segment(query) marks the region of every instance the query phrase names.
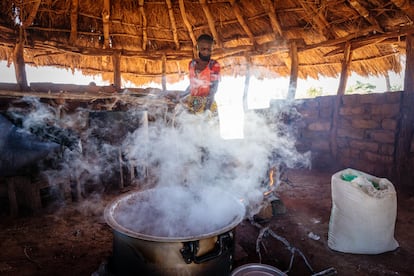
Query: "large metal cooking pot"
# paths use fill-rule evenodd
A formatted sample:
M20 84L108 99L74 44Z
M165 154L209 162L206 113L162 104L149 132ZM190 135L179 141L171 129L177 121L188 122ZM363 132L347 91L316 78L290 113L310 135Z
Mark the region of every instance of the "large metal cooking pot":
M109 270L116 275L229 275L232 268L232 261L234 250L234 229L244 217L245 209L242 203L231 194L212 188L208 188L196 191L181 187L170 187L166 188L158 188L135 192L122 196L111 203L105 210L105 220L112 227L114 236L112 257L109 262Z

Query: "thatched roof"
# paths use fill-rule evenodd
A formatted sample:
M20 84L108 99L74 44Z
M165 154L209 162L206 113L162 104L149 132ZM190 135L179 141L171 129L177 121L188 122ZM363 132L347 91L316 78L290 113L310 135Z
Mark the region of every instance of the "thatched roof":
M350 70L361 75L379 75L391 70L397 72L401 71L400 55L405 53L405 35L414 32L414 8L408 0L262 0L258 1L240 0L98 0L1 0L0 5L0 60L13 61L13 52L18 41L24 40L24 63L39 66L54 66L81 70L85 74L102 74L104 79L113 81L115 66L119 68L123 79L139 84L151 81L161 82L162 75L166 77L168 82L174 82L184 77L187 72L188 63L195 53L195 40L201 33L210 33L215 39L214 57L220 61L225 75L244 75L247 71L260 77L274 75L289 76L291 62L290 53L297 48L299 65L298 76L302 78L324 76L338 77L346 43L351 43L352 57Z

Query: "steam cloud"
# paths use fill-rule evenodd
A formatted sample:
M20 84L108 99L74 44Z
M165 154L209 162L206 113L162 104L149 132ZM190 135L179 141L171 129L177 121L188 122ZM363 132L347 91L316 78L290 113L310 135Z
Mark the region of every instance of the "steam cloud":
M299 165L309 166L309 153L301 154L295 149L295 140L290 126L281 121L276 120L269 124L266 116L257 112L249 112L245 113L244 132L244 139L225 140L220 137L219 122L215 119L211 119L208 114L194 115L182 111L175 117L174 121L161 119L151 123L147 128L138 128L128 136L123 145L123 149L128 149L126 155L128 160L146 160L148 166L157 179L156 183L160 187L184 186L195 191L205 187L212 187L219 188L234 195L250 207L257 206L262 202L264 190L269 188L262 184L268 173L269 166L278 165L283 162L287 167L293 167ZM286 112L289 109L283 106L284 110L279 110L275 114Z
M56 110L41 104L37 101L30 100L35 111L24 116L23 126L29 129L38 124L59 126L63 129L83 128L80 136L73 135L76 131L63 136L75 138L67 144L62 154L63 161L51 168L45 169L44 174L53 185L63 181L65 186L77 184L81 186L87 183L94 183L98 191L103 180L111 177L119 168L119 154L121 150L124 164L134 164L147 168L148 177L154 180L156 187L190 191L191 198L185 198L181 195L166 194L160 202L156 202L158 210L175 210L158 217L168 217L180 210L189 210L194 206L203 206L186 215L192 218L202 218L207 223L217 221L221 212L228 220L229 214L223 210L228 209L228 203L218 197L216 193L208 193L209 189L220 190L241 200L249 211L248 215L253 215L258 211L263 200L263 193L268 189L266 179L269 167L283 164L290 168L297 166L309 166L309 153L299 153L295 146L294 130L290 124L285 122L284 117L298 117L295 109L290 106L279 105L264 113L252 111L244 113L244 138L226 140L221 138L218 118L210 118L209 114L194 115L183 111L168 116L155 112L149 112L153 117L148 126L140 124L138 128L129 131L124 138L116 143L103 141L94 135L94 129L87 125L83 110L79 110L73 115L57 119ZM131 226L148 223L148 218L135 211L135 216L129 212L118 220ZM114 133L113 125L100 126L100 133ZM128 113L134 121L142 111L132 110ZM174 198L186 203L185 207L179 204L177 208L172 205ZM175 225L178 221L171 221L170 225ZM134 221L133 225L127 223L127 221ZM212 194L214 198L206 198Z

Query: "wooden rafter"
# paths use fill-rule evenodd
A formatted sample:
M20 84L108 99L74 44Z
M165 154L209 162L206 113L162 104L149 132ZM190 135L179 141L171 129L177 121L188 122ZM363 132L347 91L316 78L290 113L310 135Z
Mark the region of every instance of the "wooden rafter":
M391 2L395 5L401 10L409 17L412 22L414 22L414 7L412 3L411 2L413 1L403 0L391 0Z
M110 40L109 36L110 30L110 0L104 0L104 3L102 11L103 30L104 36L104 42L103 46L105 50L106 49L110 48Z
M393 32L390 32L382 34L375 34L367 35L374 29L370 26L369 28L362 30L357 34L351 34L351 35L335 39L324 41L320 43L316 43L311 45L306 45L299 50L307 50L322 47L329 47L334 46L345 43L347 41L351 41L354 43L357 41L364 42L362 41L367 41L367 43L372 42L373 40L385 38L386 39L395 37L399 37L414 33L414 28L411 27L407 28L402 28Z
M282 28L281 27L276 16L275 7L274 9L273 2L269 0L260 0L261 4L267 13L268 16L270 20L273 31L279 35L279 36L283 36Z
M166 0L166 2L168 10L171 27L175 44L177 51L180 47L180 43L179 42L178 35L177 31L176 22L173 10L171 0Z
M147 31L147 20L144 7L144 0L139 0L139 12L141 16L142 20L142 48L145 52L147 43L148 38Z
M353 51L357 49L374 45L382 42L388 38L382 37L374 37L374 38L361 41L351 41L351 47ZM339 45L339 48L329 52L324 55L326 57L334 56L343 53L343 47L344 43L343 43Z
M210 30L217 45L220 49L222 47L222 43L215 26L214 19L208 6L206 0L199 0L205 15L207 19Z
M348 1L353 8L366 20L378 30L376 31L383 33L384 31L377 20L373 17L365 7L361 5L360 1L354 0L348 0Z
M31 25L32 24L35 17L38 11L39 7L41 3L41 0L35 0L37 1L33 1L33 7L30 12L29 15L24 21L22 25L23 28L25 28Z
M236 0L231 0L230 3L232 7L234 13L239 23L242 27L245 32L248 36L252 44L256 44L256 42L254 36L254 35L247 24L240 10L239 6L236 2Z
M77 33L78 21L78 16L79 4L79 0L72 0L71 5L71 11L70 16L71 22L70 41L71 44L75 44L75 43L77 39L78 31Z
M189 21L186 14L186 10L184 2L184 0L179 0L179 2L180 12L185 25L188 33L191 39L194 48L195 50L196 40L196 38L194 34L192 26ZM194 49L194 55L195 57L196 53Z
M312 3L309 3L309 1L299 0L300 4L304 10L309 22L313 25L316 25L315 28L319 33L323 35L329 39L334 39L335 35L331 32L330 28L329 23L325 17L322 13L324 9L315 7Z

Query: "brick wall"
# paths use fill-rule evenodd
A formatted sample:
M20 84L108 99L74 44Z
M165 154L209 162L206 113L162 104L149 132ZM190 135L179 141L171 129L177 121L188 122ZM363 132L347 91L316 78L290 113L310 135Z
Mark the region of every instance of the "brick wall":
M312 99L298 100L294 103L298 111L302 115L300 120L294 121L298 128L297 137L297 148L302 151L311 151L312 157L312 167L320 169L343 169L348 167L364 171L377 176L386 177L390 179L394 178L395 166L398 162L395 158L400 119L401 91L360 95L342 95L338 117L336 139L336 150L337 156L333 158L331 141L333 116L335 96L325 96Z

